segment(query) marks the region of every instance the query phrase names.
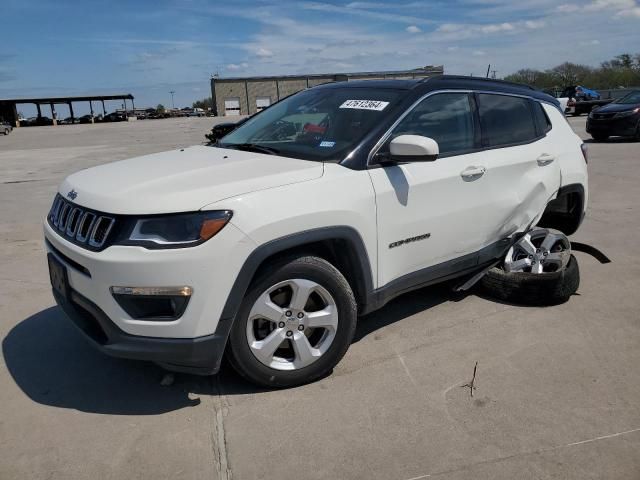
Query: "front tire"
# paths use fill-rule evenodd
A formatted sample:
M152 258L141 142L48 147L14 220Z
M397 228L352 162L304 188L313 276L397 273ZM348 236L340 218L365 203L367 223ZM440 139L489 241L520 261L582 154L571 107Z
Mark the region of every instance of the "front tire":
M609 137L609 135L603 134L591 134L592 138L596 141L598 142L602 142L606 141Z
M230 334L227 355L231 364L238 373L250 381L262 386L279 388L296 386L311 382L330 373L347 351L354 335L357 319L357 307L354 295L347 281L338 269L325 260L314 256L299 256L289 258L268 266L252 283L238 313Z

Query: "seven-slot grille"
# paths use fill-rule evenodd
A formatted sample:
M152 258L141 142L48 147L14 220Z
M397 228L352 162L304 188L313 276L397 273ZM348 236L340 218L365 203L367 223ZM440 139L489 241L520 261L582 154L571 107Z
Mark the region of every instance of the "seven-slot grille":
M82 246L87 246L92 249L99 249L103 247L115 222L115 218L85 209L65 200L58 194L54 200L53 204L48 216L48 220L51 226L61 235L73 242Z

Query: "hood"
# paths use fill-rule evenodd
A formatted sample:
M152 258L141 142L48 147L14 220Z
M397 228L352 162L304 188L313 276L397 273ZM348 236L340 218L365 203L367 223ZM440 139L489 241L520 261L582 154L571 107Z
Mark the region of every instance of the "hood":
M593 111L599 113L610 113L628 111L638 108L640 104L622 104L610 103L603 106Z
M76 191L75 203L95 210L116 214L150 214L195 211L209 204L234 196L314 179L323 176L323 163L251 152L202 146L195 146L184 149L153 154L103 165L78 172L68 177L61 185L59 192L64 198L72 190Z

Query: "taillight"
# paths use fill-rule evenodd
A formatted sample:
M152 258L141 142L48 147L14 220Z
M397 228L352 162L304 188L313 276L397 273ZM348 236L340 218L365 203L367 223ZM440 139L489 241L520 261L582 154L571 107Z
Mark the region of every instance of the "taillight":
M588 165L588 150L587 145L583 143L582 145L581 143L581 150L586 164L587 163Z

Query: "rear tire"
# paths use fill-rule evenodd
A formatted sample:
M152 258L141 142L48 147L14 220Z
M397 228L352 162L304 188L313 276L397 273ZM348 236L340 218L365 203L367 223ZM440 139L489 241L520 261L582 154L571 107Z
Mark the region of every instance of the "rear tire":
M597 142L602 142L606 141L609 137L609 135L601 134L591 134L592 138Z
M243 301L230 333L227 355L229 362L239 374L255 384L272 388L282 388L306 384L329 374L345 354L354 336L357 319L357 306L354 295L347 281L338 269L325 260L314 256L298 256L285 259L268 266L252 283Z

